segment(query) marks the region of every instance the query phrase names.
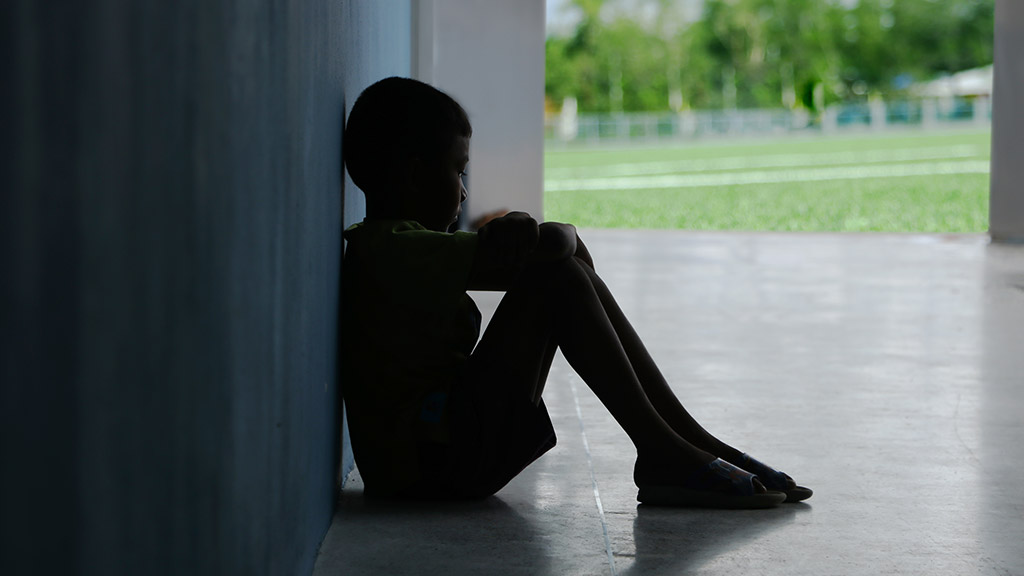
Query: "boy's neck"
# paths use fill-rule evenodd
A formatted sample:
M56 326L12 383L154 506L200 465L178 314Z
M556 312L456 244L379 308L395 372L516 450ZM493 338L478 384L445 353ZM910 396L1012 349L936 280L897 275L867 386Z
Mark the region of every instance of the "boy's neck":
M410 219L401 215L402 211L399 207L385 204L375 203L367 203L366 212L366 218L374 220L406 220Z

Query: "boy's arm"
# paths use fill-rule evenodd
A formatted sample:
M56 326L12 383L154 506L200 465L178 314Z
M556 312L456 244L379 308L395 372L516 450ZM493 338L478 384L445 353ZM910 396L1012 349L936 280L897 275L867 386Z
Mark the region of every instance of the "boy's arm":
M551 222L538 225L536 221L526 213L513 212L503 217L493 220L480 229L477 252L469 281L469 289L484 290L506 290L517 275L527 264L539 262L552 262L568 258L578 253L578 240L575 229L572 225ZM589 260L589 255L583 247L583 252Z

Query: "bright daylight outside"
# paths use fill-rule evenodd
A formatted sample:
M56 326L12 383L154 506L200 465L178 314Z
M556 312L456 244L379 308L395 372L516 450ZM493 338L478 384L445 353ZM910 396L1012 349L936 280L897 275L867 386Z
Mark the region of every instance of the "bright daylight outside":
M548 0L546 55L545 217L586 227L659 228L702 230L982 233L988 229L988 203L994 0Z

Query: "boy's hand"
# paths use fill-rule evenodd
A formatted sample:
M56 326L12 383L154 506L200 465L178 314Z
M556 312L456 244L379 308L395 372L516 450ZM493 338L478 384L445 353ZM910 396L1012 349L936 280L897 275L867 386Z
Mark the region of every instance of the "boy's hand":
M510 212L509 214L491 221L479 230L479 249L491 264L516 269L521 268L526 262L528 257L536 248L540 238L540 229L537 221L528 214L521 212Z
M526 213L513 212L489 222L478 231L478 246L476 258L469 282L469 289L492 290L506 290L527 264L553 262L576 256L593 268L589 253L579 240L574 227L567 224L548 222L540 225Z

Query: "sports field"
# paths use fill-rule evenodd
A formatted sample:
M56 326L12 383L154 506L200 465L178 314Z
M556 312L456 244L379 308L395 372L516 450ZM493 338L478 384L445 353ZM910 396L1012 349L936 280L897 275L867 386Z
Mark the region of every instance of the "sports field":
M981 233L988 229L988 206L990 131L962 130L941 132L908 132L892 134L735 141L706 141L683 145L545 149L545 219L570 222L582 227L665 228L699 230L798 231L855 231Z

